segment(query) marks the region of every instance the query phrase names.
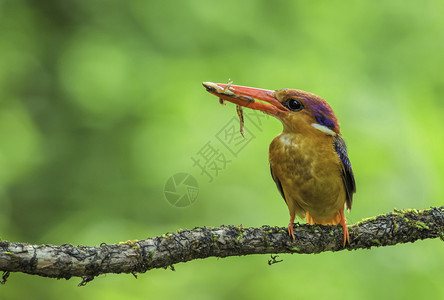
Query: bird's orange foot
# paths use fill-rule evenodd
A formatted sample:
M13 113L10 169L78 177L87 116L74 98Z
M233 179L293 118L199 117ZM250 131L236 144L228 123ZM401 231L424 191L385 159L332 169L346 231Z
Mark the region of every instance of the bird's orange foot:
M293 241L295 241L294 230L294 223L292 222L290 222L288 226L288 231L289 237L290 235L293 239Z
M348 229L347 222L344 215L344 211L342 210L340 210L340 214L341 218L340 223L343 229L343 247L345 248L346 243L349 243L349 234Z

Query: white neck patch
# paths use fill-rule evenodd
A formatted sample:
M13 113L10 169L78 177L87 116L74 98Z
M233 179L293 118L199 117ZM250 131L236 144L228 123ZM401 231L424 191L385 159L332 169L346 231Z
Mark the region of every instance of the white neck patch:
M336 133L334 131L327 127L326 126L315 123L314 123L310 125L314 126L313 127L324 133L329 135L336 136Z

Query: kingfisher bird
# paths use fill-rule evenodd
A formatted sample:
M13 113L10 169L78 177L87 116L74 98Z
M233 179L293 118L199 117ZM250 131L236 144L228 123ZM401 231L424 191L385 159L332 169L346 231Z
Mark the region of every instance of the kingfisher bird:
M351 210L353 195L356 191L356 185L350 161L348 157L346 144L341 134L338 119L328 103L320 97L309 92L295 89L288 89L270 90L241 86L208 82L202 82L206 90L220 99L221 103L225 100L240 106L260 111L273 116L280 120L283 126L283 130L271 143L269 149L269 160L272 177L289 210L290 220L288 227L288 235L294 239L294 222L296 215L305 220L309 224L336 225L340 224L343 229L343 247L349 240L349 236L346 219L344 215L344 209Z

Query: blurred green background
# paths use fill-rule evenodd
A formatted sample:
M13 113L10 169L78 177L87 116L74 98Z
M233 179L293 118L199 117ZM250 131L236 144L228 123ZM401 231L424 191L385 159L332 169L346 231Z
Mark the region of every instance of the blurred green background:
M329 102L340 119L357 181L357 191L352 212L346 215L350 223L398 208L421 208L444 205L444 135L442 127L444 84L444 34L444 1L223 1L36 1L2 0L0 4L0 237L7 240L36 243L96 245L150 237L184 228L230 224L248 226L275 225L286 226L290 216L269 174L268 145L282 127L276 119L268 118L248 145L235 157L222 149L230 161L211 183L190 160L208 141L217 146L216 134L236 115L234 105L223 106L200 85L202 81L225 82L230 78L237 84L271 89L298 88L318 94ZM80 280L55 280L13 273L6 285L0 287L0 299L103 299L142 299L146 298L181 299L300 299L340 298L345 299L373 299L377 297L396 299L444 297L444 244L437 239L370 250L312 255L280 255L285 261L268 267L268 255L200 260L176 265L176 271L153 270L134 279L132 275L102 275L81 289L76 286ZM188 208L176 208L164 200L163 189L168 178L178 172L188 172L196 178L200 187L198 199Z

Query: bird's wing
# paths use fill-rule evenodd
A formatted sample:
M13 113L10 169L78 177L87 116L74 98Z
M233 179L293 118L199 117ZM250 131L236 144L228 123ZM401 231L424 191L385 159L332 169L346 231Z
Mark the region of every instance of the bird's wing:
M335 150L339 157L342 163L342 177L346 191L346 205L348 210L351 210L353 195L356 191L356 186L354 176L349 158L348 157L346 144L344 140L341 136L337 135L334 140L334 144Z
M285 195L283 190L282 185L278 177L274 174L272 165L270 163L270 169L272 177L275 182L278 189L283 198L285 203L287 203L286 198L285 200Z

